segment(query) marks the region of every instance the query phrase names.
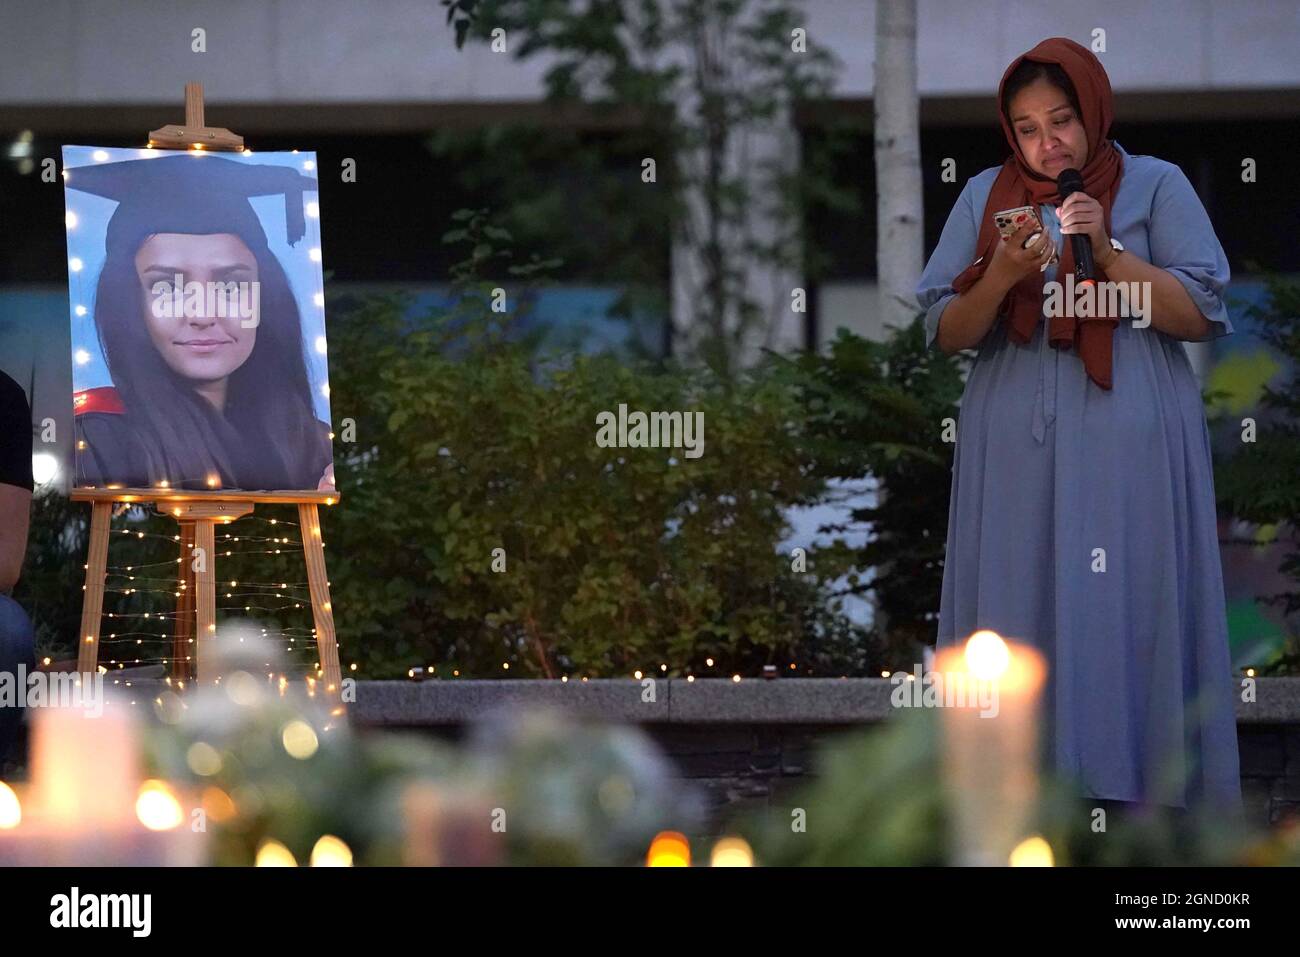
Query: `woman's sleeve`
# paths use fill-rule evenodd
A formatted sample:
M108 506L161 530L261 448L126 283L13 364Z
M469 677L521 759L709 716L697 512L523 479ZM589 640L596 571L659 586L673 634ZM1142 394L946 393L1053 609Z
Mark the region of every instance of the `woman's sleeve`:
M974 256L978 233L971 207L971 181L968 180L952 209L943 230L938 244L931 256L919 281L915 296L925 315L924 321L927 348L934 348L941 315L946 307L957 295L950 284L970 264Z
M1223 298L1225 288L1230 278L1230 268L1207 213L1187 178L1179 168L1171 164L1169 172L1159 180L1153 199L1149 236L1151 263L1172 273L1185 288L1197 308L1212 324L1209 335L1193 341L1206 341L1234 332Z

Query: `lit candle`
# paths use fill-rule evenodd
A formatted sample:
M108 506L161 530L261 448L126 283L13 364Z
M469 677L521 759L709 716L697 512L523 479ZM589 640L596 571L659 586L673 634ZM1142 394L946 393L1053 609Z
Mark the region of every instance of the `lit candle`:
M470 789L460 789L427 782L418 782L405 787L401 797L401 811L404 827L404 839L402 843L402 863L406 866L497 866L505 863L505 831L494 827L493 809L485 796Z
M0 829L0 864L26 866L198 865L205 847L204 833L191 829L185 803L165 781L140 781L138 731L129 702L108 697L100 713L80 708L41 707L31 709L31 785L16 794L21 806L21 820L12 828Z
M113 827L132 818L140 778L133 715L127 708L108 706L95 718L76 708L34 708L31 733L32 756L31 761L32 798L44 821L66 829Z
M1032 647L1006 641L993 631L978 631L963 645L944 648L936 655L933 681L940 683L943 785L954 827L956 864L981 866L1006 866L1014 849L1028 835L1038 788L1039 701L1047 670L1043 656Z

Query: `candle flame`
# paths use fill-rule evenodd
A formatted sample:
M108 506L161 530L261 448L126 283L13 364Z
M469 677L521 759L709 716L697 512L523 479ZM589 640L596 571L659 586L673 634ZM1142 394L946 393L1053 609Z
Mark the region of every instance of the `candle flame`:
M351 867L353 863L352 853L347 844L335 836L326 834L317 841L311 853L310 866L315 867Z
M711 867L754 867L753 851L744 839L737 837L724 837L714 845L711 857Z
M255 867L297 867L297 863L291 852L281 843L272 839L267 839L260 845L256 854Z
M155 779L149 779L141 785L136 803L136 813L139 820L146 828L156 831L170 830L180 825L185 815L179 802L166 783Z
M690 865L690 853L689 844L685 836L678 832L667 831L659 833L653 840L647 855L647 867L686 867Z
M1013 867L1054 867L1054 856L1050 846L1046 840L1040 836L1034 835L1019 843L1010 853L1009 864Z
M0 780L0 830L7 830L17 827L21 822L22 816L21 803L12 788Z
M992 630L982 630L974 633L968 640L965 646L965 658L967 667L976 679L994 681L1006 673L1010 663L1010 652L1002 637Z

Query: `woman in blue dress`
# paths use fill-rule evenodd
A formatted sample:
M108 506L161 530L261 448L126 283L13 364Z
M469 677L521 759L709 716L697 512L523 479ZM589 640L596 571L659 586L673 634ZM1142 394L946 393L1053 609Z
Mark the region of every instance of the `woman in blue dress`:
M1040 649L1050 670L1042 708L1045 752L1057 772L1076 781L1086 797L1139 804L1237 809L1241 802L1238 749L1209 440L1200 388L1181 341L1202 341L1233 332L1222 297L1230 269L1207 214L1180 168L1154 157L1129 154L1107 138L1112 114L1111 86L1096 56L1072 41L1053 37L1011 63L998 90L1003 126L1013 156L968 180L917 287L929 344L946 352L977 349L960 406L938 636L940 648L986 628ZM1142 284L1137 318L1105 300L1092 312L1048 295L1075 267L1068 235L1087 236L1099 281ZM1044 231L1029 223L1004 241L993 224L994 212L1025 205L1037 208ZM1085 189L1061 202L1055 180L1071 167L1081 173Z

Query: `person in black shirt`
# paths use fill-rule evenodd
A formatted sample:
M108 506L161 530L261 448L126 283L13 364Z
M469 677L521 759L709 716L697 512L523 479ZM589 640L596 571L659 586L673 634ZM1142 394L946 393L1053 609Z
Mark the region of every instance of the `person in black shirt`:
M25 611L8 594L19 578L27 543L33 486L32 465L32 426L30 410L24 390L12 379L0 371L0 672L12 674L17 694L14 706L0 706L0 764L4 759L20 727L26 684L18 684L18 665L23 664L29 673L35 669L33 626Z

